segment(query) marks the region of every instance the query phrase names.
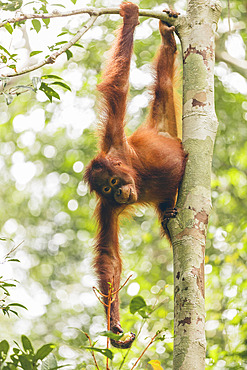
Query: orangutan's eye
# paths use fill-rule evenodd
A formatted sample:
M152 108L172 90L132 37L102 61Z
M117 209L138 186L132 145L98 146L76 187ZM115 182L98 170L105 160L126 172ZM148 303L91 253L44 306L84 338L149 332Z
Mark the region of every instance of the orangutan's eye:
M118 184L119 182L120 181L116 178L112 178L110 181L110 184L113 185L113 186Z
M104 186L102 189L103 193L108 194L111 192L111 188L108 186Z

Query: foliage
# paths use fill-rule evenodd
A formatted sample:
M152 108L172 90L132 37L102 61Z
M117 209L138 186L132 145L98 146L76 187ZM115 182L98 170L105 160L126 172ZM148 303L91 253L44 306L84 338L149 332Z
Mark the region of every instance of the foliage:
M109 366L108 360L113 360L112 365L120 370L121 370L124 364L126 364L131 349L130 348L122 355L122 359L120 364L114 361L114 352L109 349L109 339L107 342L107 348L99 348L94 345L89 335L85 332L81 331L88 339L90 343L90 347L88 346L81 346L82 349L90 350L91 351L96 368L99 369L97 361L94 352L100 353L107 358L106 363L106 370ZM129 307L130 312L134 315L137 311L143 319L141 325L137 334L135 338L136 340L140 336L144 326L148 319L150 319L151 314L157 309L158 305L158 298L154 305L148 307L145 300L142 296L135 296L131 301ZM131 368L131 370L137 367L137 366L147 350L155 341L165 341L165 333L161 337L162 330L158 330L149 341L150 342L145 343L145 348L141 352L138 358L134 362ZM130 337L132 333L128 333L117 335L109 330L99 333L99 335L112 339L119 341L123 341ZM160 363L158 360L149 362L156 370L163 369L160 367ZM114 292L113 294L110 286L108 294L108 307L110 307L110 302L113 297L114 300ZM143 314L144 307L149 310L149 315ZM102 301L99 301L104 305L106 304ZM132 347L135 346L135 341L132 345Z
M0 370L9 370L19 368L26 370L32 370L37 369L46 370L57 369L58 367L57 362L54 356L50 353L56 347L52 344L46 344L42 346L35 352L32 344L30 340L26 335L21 335L22 349L16 341L14 341L16 346L12 350L12 354L9 353L10 346L7 340L2 340L0 343ZM11 303L5 304L5 297L10 297L9 288L16 287L16 284L6 282L1 276L0 287L4 294L6 296L0 300L1 304L0 307L4 315L10 315L10 313L14 314L18 316L18 312L14 311L12 307L19 307L27 309L24 305L17 303ZM11 248L11 250L5 255L1 264L8 262L20 262L19 259L15 258L12 256L19 246L19 245ZM6 241L6 238L2 237L0 239L1 242Z
M71 90L69 86L65 83L59 80L63 80L61 77L53 75L45 75L40 78L38 77L32 77L32 83L25 85L17 85L11 88L7 88L9 80L8 78L0 78L2 84L3 92L7 105L11 104L13 101L13 96L15 95L17 96L21 94L30 90L34 92L43 91L50 101L51 103L53 98L56 98L60 100L60 96L50 85L57 85L67 90ZM50 79L52 81L46 81ZM56 80L53 83L52 80ZM45 80L46 82L42 81Z
M15 303L15 302L6 304L6 298L10 296L10 291L9 293L10 288L16 287L16 280L11 280L11 282L9 282L9 280L4 279L4 276L0 276L0 292L4 293L2 298L0 294L0 308L2 311L4 315L10 315L10 313L14 314L18 316L18 312L13 309L15 307L20 307L26 309L27 309L25 306L19 303ZM11 248L11 249L3 258L3 259L0 263L1 264L3 264L9 262L20 262L17 258L13 258L13 256L12 256L14 252L18 247L19 246ZM0 241L1 242L6 241L6 238L2 237L1 236Z
M9 352L10 347L8 341L4 340L0 342L0 370L12 370L19 368L19 369L28 370L42 369L45 370L57 369L57 363L54 357L47 357L55 347L53 344L45 344L35 352L32 344L30 340L26 335L22 335L21 340L22 344L22 348L15 342L16 347L14 347L10 356L10 360L7 359ZM43 359L48 358L45 360ZM50 360L53 359L53 361Z

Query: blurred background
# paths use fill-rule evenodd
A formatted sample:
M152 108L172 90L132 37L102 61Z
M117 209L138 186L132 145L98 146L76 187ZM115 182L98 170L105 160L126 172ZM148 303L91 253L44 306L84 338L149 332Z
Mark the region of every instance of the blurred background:
M96 229L93 219L95 201L82 181L84 167L96 152L97 96L96 87L117 27L121 22L119 15L100 16L95 24L81 39L78 46L72 47L71 53L60 56L55 64L11 80L0 98L0 237L8 239L0 242L0 255L1 261L11 248L22 242L13 255L21 261L0 264L0 275L7 279L17 279L17 288L10 289L11 295L8 302L17 302L26 306L29 310L17 309L20 317L0 315L0 340L19 341L22 334L29 336L37 347L50 341L58 345L55 353L61 364L69 364L68 369L94 369L91 354L78 348L82 345L88 345L86 338L78 329L86 331L99 346L105 346L105 339L96 334L106 329L103 308L92 291L96 281L91 268L93 239ZM207 369L247 369L247 179L247 81L246 40L247 0L233 0L228 10L228 1L222 1L222 15L217 29L215 80L215 100L219 126L213 162L212 187L213 208L209 223L206 253L206 301ZM160 238L160 227L152 208L136 208L133 219L122 221L120 240L124 262L123 281L132 273L132 279L121 292L121 309L123 329L138 332L143 320L140 315L129 313L129 303L135 295L141 295L150 306L157 302L162 303L143 325L143 331L133 347L125 368L137 358L151 336L159 329L164 329L165 339L152 346L141 361L140 368L149 369L148 361L157 358L166 369L172 369L173 327L173 275L172 252L166 240ZM21 28L17 27L10 32L4 28L0 28L0 44L14 55L18 70L38 62L70 38L89 19L87 14L72 17L52 19L49 24L40 21L41 28L29 21ZM157 19L140 17L141 24L136 28L134 52L131 67L127 133L131 134L144 119L149 99L147 88L151 81L151 63L160 42ZM46 74L60 76L72 91L58 85L54 87L61 99L53 98L51 102L43 91L35 93L31 90L14 97L10 105L5 104L9 100L8 89L17 85L28 85L32 78ZM62 11L90 6L115 7L121 3L117 0L73 1L60 0L60 4L42 1L24 2L20 10L24 13L58 9ZM186 10L186 0L172 1L168 4L158 0L134 0L143 9L163 9L169 6L182 13ZM11 59L0 46L1 73L10 72ZM121 363L122 353L114 349L115 369ZM14 16L13 12L0 10L1 20ZM43 51L38 54L30 55L32 51ZM99 365L103 358L99 354Z

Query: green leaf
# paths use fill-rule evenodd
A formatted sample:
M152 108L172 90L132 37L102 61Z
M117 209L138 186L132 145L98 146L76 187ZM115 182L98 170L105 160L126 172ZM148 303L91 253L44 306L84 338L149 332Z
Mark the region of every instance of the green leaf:
M60 7L65 8L66 8L63 4L55 3L53 3L52 6Z
M20 351L20 349L18 348L13 348L13 350L14 354L18 354Z
M67 50L65 51L67 56L67 60L68 60L73 57L73 53L69 50Z
M162 334L164 335L157 336L155 339L155 341L164 341L166 338L166 334Z
M50 78L62 80L62 78L58 76L54 75L44 75L40 78L42 79L46 79Z
M13 258L9 259L8 258L8 262L20 262L20 260L16 259L11 259Z
M9 306L15 306L23 308L27 310L27 309L24 305L17 303L11 303L7 306L11 307Z
M36 354L35 353L35 358L36 362L38 360L42 360L50 354L55 347L55 345L53 344L46 344L44 345L40 348L38 350Z
M43 91L52 103L52 98L54 97L58 99L60 99L60 97L58 93L46 84L47 83L42 82L40 87L39 90Z
M42 53L42 51L33 51L30 53L30 57L31 57L38 54Z
M46 19L42 19L42 20L46 26L48 26L50 22L50 19L48 18Z
M3 2L0 3L2 10L15 11L21 7L23 2L22 0L18 0L12 1L14 0L10 0L8 1L3 3Z
M2 54L1 53L0 59L1 57L1 62L5 64L6 64L8 60L6 56Z
M12 367L9 367L9 369L7 367L7 370L10 370L8 369L14 370L16 369L19 361L19 358L16 358L15 355L11 355L10 357L11 361L12 359L13 365Z
M76 47L84 48L84 46L80 44L76 43L74 44L72 45L74 46L78 46Z
M32 364L28 359L26 356L27 355L19 355L19 359L21 363L23 369L28 370L33 370L33 368Z
M149 318L149 315L147 314L145 309L141 309L139 311L138 309L138 313L143 317L141 318Z
M14 70L16 72L17 72L16 69L16 65L14 64L10 64L12 65L8 65L8 68L10 68Z
M23 335L21 337L22 344L25 352L34 353L33 347L31 343L31 342L27 336Z
M115 340L120 340L124 335L124 333L120 334L116 334L111 331L102 331L104 332L100 332L99 335L108 337L109 338Z
M21 350L21 348L19 344L14 340L13 342L14 342L17 347Z
M5 340L4 340L0 342L0 359L3 359L4 360L7 356L9 348L9 343Z
M90 347L82 346L79 348L87 349L93 351L98 352L102 354L106 357L112 360L113 358L113 354L111 350L107 349L102 349L94 347Z
M141 296L135 296L131 301L129 307L131 313L133 314L138 311L145 307L147 307L147 305L143 297Z
M43 13L48 13L46 6L48 2L47 0L42 0L40 1L44 3L43 4L40 9Z
M41 28L41 24L39 20L35 19L33 19L32 22L32 24L34 28L37 33L39 32Z
M61 44L65 44L68 42L66 41L62 41L55 43L56 46L63 45Z
M56 36L59 37L63 35L68 34L68 31L65 31L61 32L61 33Z
M8 312L6 312L8 315L9 317L9 312L13 313L14 314L19 317L19 316L18 312L17 312L13 310L10 310L9 308Z
M11 34L13 33L13 29L11 25L9 24L11 23L6 23L8 24L4 24L6 25L4 26L7 31Z
M11 56L11 55L6 48L5 48L1 45L0 44L0 49L4 51L4 52L10 56Z
M3 282L2 285L2 286L7 287L15 287L16 285L15 284Z
M62 82L58 81L54 82L53 81L52 85L58 85L70 91L71 91L71 88L66 84Z

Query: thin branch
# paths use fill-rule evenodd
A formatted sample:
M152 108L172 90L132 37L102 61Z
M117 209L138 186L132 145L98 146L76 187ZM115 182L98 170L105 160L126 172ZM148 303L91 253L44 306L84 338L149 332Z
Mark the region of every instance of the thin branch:
M120 365L119 370L121 370L126 360L126 359L130 352L131 348L132 347L129 347L126 352L124 356L123 357L122 361ZM138 338L143 328L143 327L147 320L146 319L146 318L142 320L142 323L140 327L136 336L136 340Z
M11 254L15 252L20 245L24 243L24 239L23 241L21 241L18 245L13 247L4 257L4 260L6 260Z
M47 64L52 64L56 61L57 57L66 51L78 41L88 30L95 22L98 16L106 14L120 14L120 8L84 8L65 12L60 12L55 9L52 13L38 14L20 14L18 17L9 19L2 22L0 22L0 28L10 23L14 23L24 21L28 19L47 19L54 18L71 16L81 14L89 14L90 18L87 24L79 31L77 33L69 42L65 44L57 51L52 54L44 60L32 66L25 68L21 71L16 73L12 73L0 75L0 77L14 77L22 75L38 69L42 67ZM185 17L180 15L179 18L168 17L170 16L164 11L162 11L143 9L139 9L139 15L147 17L157 18L167 22L172 25L176 26L183 22Z
M137 365L140 360L147 350L155 340L155 339L160 333L161 332L156 332L156 333L151 339L149 343L143 351L135 363L132 367L131 370L133 370Z
M158 300L163 291L165 287L165 286L162 288L161 288L157 296L157 298L155 302L152 307L152 312L154 312L158 307L159 309L160 305L164 303L164 301L157 305L158 304ZM137 334L136 335L136 339L138 338L147 320L147 318L144 318L142 321L142 322ZM119 370L121 370L123 365L124 365L126 359L131 349L131 347L130 347L125 354L119 368Z
M3 75L0 76L3 77L13 77L25 74L40 68L47 64L53 64L59 56L67 50L77 42L92 26L95 22L98 16L94 15L92 15L87 24L83 26L81 30L79 30L76 34L70 41L65 44L57 51L51 54L49 57L35 65L26 68L19 72Z
M124 283L124 284L121 285L119 289L113 292L112 294L115 295L126 285L129 280L133 275L132 273L126 280Z
M112 293L113 288L114 284L114 275L111 282L111 284L109 284L108 295L107 315L107 330L110 331L110 323L111 309L111 305L113 301L112 298L113 298ZM107 356L106 363L106 370L110 370L109 367L109 359ZM111 338L107 337L107 349L109 349L110 343L110 339Z
M106 306L107 307L109 306L103 302L98 296L96 292L97 291L98 292L96 288L94 287L92 288L95 295L102 305Z
M96 292L98 293L103 297L107 298L109 296L104 294L102 292L94 286L93 289L94 290L98 291Z
M94 358L95 365L98 370L100 370L95 357L93 349L91 352L92 354L93 360ZM93 347L93 346L90 336L85 332L83 332L88 339L91 347Z
M120 8L93 8L83 8L70 11L62 12L55 10L51 13L37 14L20 14L19 16L5 20L2 22L0 22L0 28L8 24L13 23L20 22L31 19L49 19L54 18L65 17L82 14L88 14L91 16L95 16L97 17L101 15L108 14L120 14ZM159 10L139 9L139 15L142 16L157 18L163 20L170 20L173 24L174 19L169 17L167 14Z

